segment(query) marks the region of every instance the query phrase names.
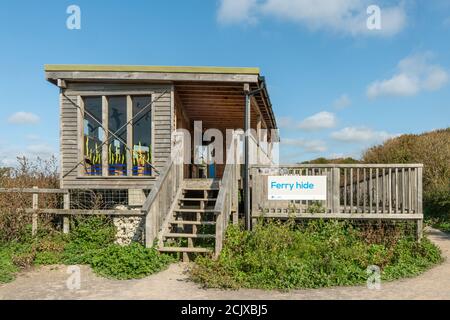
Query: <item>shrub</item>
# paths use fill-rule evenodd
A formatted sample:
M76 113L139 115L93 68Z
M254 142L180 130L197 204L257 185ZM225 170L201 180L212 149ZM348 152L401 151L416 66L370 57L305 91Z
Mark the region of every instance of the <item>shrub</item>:
M76 218L72 224L71 234L66 235L50 230L42 229L35 238L28 237L22 242L11 242L7 245L0 247L0 283L12 281L17 271L33 265L66 264L90 264L96 273L110 278L125 279L140 278L159 271L166 267L173 260L170 256L160 254L154 249L148 249L137 243L122 247L114 244L115 228L109 218L99 216Z
M160 254L155 248L146 248L142 245L137 243L133 243L127 246L112 245L101 251L92 259L92 266L94 271L98 274L109 278L122 279L132 279L141 278L159 271L165 268L169 263L173 261L169 256Z
M351 285L364 283L367 278L366 270L369 265L378 265L383 272L382 279L389 280L418 274L441 260L439 249L425 239L420 244L405 234L401 235L401 241L396 241L398 232L393 234L392 239L385 239L381 242L373 242L378 236L366 237L368 231L353 227L350 223L313 221L300 226L292 222L284 223L277 222L259 223L253 231L243 231L234 226L229 226L223 250L216 261L208 257L197 257L195 266L190 271L191 279L208 287L233 288L289 289L298 288L315 288L339 285Z
M67 264L90 264L94 256L103 250L114 242L115 234L116 230L110 218L99 216L92 217L80 217L72 221L71 230L69 237L69 241L66 245L62 257L62 261Z
M365 152L362 159L365 163L424 163L423 179L424 198L424 211L427 216L441 217L450 221L450 128L449 128L416 135L409 134L390 139L380 145L372 147Z
M0 175L0 185L4 188L29 188L36 185L40 188L58 188L59 184L57 169L57 161L54 157L46 161L38 158L34 161L29 161L26 157L18 158L18 166L14 168L1 168ZM0 193L0 242L19 241L24 241L24 238L29 238L28 226L31 222L31 217L22 210L18 210L22 207L31 207L31 194L25 193ZM45 201L49 207L57 203L57 196L52 194L40 195L41 201ZM45 217L41 215L39 224L46 223Z

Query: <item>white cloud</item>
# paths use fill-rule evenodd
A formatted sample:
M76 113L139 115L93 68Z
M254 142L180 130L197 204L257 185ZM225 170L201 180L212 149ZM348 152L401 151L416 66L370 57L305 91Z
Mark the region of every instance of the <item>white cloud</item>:
M39 116L33 113L20 111L13 114L8 118L8 122L12 124L35 124L39 122L40 120Z
M272 17L297 23L306 27L312 30L325 30L347 34L356 35L366 34L381 35L394 35L401 31L406 25L406 16L405 9L399 0L396 5L381 8L381 30L369 30L366 23L368 16L366 11L368 6L372 4L370 0L262 0L258 1L254 0L221 0L218 13L218 20L222 23L237 23L248 22L252 23L262 16Z
M281 117L277 119L277 123L279 128L284 129L291 129L295 127L295 121L290 117Z
M391 134L385 131L375 131L369 128L365 127L346 127L338 131L333 132L331 135L333 139L344 142L362 142L379 143L396 136L395 134Z
M310 131L331 128L335 126L336 124L336 118L334 114L326 111L322 111L322 112L317 113L305 119L301 122L298 124L298 128L303 130Z
M301 138L295 139L287 138L281 140L281 144L284 145L298 147L302 148L305 152L315 153L319 152L323 152L327 150L327 147L325 142L321 140L310 140Z
M338 159L345 158L345 155L342 153L332 153L327 157L330 159Z
M412 96L417 94L422 91L436 91L443 87L448 81L449 77L447 71L438 65L431 64L430 61L433 54L429 53L417 54L407 57L399 62L397 68L397 73L390 78L383 80L378 80L369 85L367 89L367 96L372 99L382 96Z
M24 156L30 159L35 159L38 157L42 159L48 159L53 156L58 156L58 154L52 146L44 142L20 146L2 143L0 143L0 166L15 166L18 164L17 157L22 157Z
M257 2L256 0L221 0L219 8L217 18L220 23L226 24L230 24L244 22L252 23L256 21L253 11L255 9Z
M26 149L27 153L34 156L38 156L42 158L47 158L55 154L53 147L45 143L40 143L42 144L33 144L26 147Z
M343 109L350 106L351 104L351 100L347 94L343 94L333 102L333 106L338 109Z

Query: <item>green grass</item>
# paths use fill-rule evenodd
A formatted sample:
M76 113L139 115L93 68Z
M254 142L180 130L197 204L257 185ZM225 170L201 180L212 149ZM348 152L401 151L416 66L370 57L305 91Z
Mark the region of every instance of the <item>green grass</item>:
M70 235L65 235L50 229L42 229L35 238L27 237L20 242L0 244L0 284L12 281L19 270L35 265L71 264L89 264L97 274L110 278L121 279L141 278L164 269L174 260L171 256L161 254L154 249L149 249L138 243L134 243L128 246L121 246L114 244L115 229L110 220L102 217L91 217L87 218L78 218L72 222Z
M5 245L1 245L0 248L0 283L11 282L14 278L14 274L20 269L13 263L12 258L12 253L11 249L7 246Z
M446 221L440 220L442 221L438 221L432 225L434 226L434 227L442 231L450 233L450 221Z
M286 224L277 223L259 224L254 231L249 232L230 226L227 231L226 243L217 261L207 257L197 257L195 266L191 270L191 279L207 287L226 288L251 288L274 289L314 288L342 285L364 284L368 278L366 270L369 265L377 265L382 269L382 280L390 280L417 275L441 261L440 250L426 239L419 243L399 230L393 230L391 236L356 229L347 223L315 221L300 227L291 222Z

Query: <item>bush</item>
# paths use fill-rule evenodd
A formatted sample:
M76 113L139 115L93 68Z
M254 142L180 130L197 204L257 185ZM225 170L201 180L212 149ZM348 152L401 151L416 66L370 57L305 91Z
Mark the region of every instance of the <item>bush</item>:
M137 243L133 243L128 246L123 247L118 245L112 245L108 247L94 256L91 263L94 271L98 274L109 278L122 279L134 279L141 278L154 273L158 272L167 267L168 264L174 260L170 256L160 254L155 248L147 248Z
M197 257L195 266L191 269L191 278L207 287L230 288L292 289L297 288L315 288L339 285L363 284L367 278L366 268L370 265L378 265L382 271L382 279L389 280L415 275L441 261L440 250L427 240L418 243L399 230L386 237L368 236L368 230L357 229L348 223L314 221L302 226L296 225L292 222L286 223L271 222L257 225L254 231L242 231L233 225L228 228L224 248L216 262L208 257ZM369 239L381 239L382 241L373 242Z
M109 217L95 216L93 217L81 217L73 220L71 226L71 231L69 236L69 240L64 249L62 256L62 262L69 264L90 264L93 258L108 246L113 244L116 230Z
M38 158L34 161L29 161L26 157L18 158L18 166L15 168L0 168L0 186L3 188L29 188L36 185L40 188L59 188L59 176L57 172L57 161L54 157L47 161ZM0 242L25 241L29 236L28 227L31 222L31 216L23 211L18 209L25 207L31 207L31 194L25 193L0 193ZM54 205L58 202L58 197L53 194L40 195L40 201L44 201L50 207ZM40 224L47 222L44 216L40 216Z
M12 281L17 271L35 265L68 264L90 264L96 273L110 278L123 279L141 278L145 276L159 271L166 267L173 260L170 256L161 254L154 249L147 249L143 245L136 243L124 247L114 244L115 228L110 218L100 216L76 218L71 225L71 232L68 236L49 229L41 229L35 238L27 237L21 242L11 242L0 247L0 283Z
M424 195L423 194L424 206L424 212L427 217L440 217L450 221L450 128L441 130L437 130L418 135L404 135L394 138L388 140L381 145L376 146L369 149L363 155L362 160L366 163L424 163L423 181Z

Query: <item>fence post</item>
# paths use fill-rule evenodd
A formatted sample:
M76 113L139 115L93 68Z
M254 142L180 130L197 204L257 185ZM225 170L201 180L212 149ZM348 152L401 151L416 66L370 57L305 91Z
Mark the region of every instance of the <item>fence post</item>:
M37 192L32 194L32 209L35 210L32 214L32 236L34 236L37 234L38 220L38 215L36 211L38 208L38 194ZM32 188L34 189L38 189L37 185Z
M419 214L423 214L423 202L422 204L423 198L423 185L422 181L423 175L423 168L418 166L417 171L417 213ZM417 240L420 242L423 236L423 219L419 219L418 221L417 219Z
M233 165L233 180L232 182L233 186L232 191L233 189L233 196L232 194L234 204L233 207L234 210L233 215L233 225L238 225L239 211L239 199L238 194L239 190L238 183L238 153L237 149L238 145L237 136L236 134L233 134L232 143L231 148L232 148L231 152L233 156L232 161L234 162Z
M70 229L70 220L68 215L64 215L66 216L63 216L63 232L64 234L68 234ZM70 208L70 194L69 192L64 194L64 208L65 210L69 210Z
M332 168L332 183L333 185L329 187L332 187L332 213L339 213L340 211L340 169L339 167L336 167Z

